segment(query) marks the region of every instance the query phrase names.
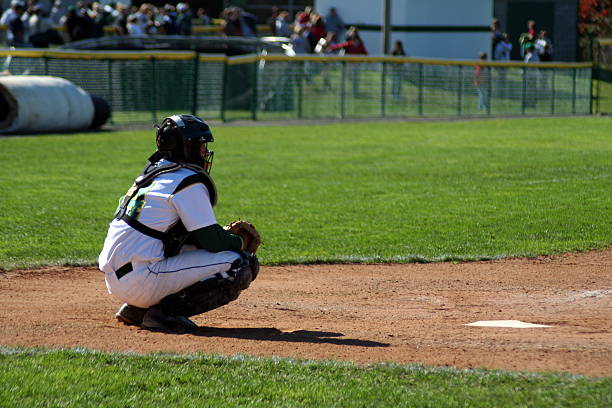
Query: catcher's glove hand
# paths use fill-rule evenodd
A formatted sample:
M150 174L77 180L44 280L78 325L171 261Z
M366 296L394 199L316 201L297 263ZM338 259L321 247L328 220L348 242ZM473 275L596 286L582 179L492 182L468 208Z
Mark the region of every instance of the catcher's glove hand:
M232 222L228 225L223 228L229 232L241 236L243 243L243 250L251 254L255 254L258 248L262 244L260 235L254 226L250 223L246 221L241 220L237 220Z

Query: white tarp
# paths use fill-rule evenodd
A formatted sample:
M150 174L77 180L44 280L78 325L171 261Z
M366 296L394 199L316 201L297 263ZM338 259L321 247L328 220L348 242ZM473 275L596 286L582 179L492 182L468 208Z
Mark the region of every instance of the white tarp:
M0 97L5 100L0 111L0 132L7 133L13 132L18 133L60 131L88 129L91 124L94 114L94 106L89 94L66 79L48 76L41 76L11 75L0 77Z

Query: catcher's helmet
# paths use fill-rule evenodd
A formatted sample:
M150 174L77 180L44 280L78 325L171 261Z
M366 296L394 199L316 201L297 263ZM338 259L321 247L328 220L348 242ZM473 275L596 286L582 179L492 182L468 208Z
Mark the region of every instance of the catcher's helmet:
M197 165L202 167L206 172L210 173L214 152L208 150L207 143L214 141L212 133L207 123L196 116L183 114L184 115L175 115L165 118L157 128L156 137L156 143L158 151L165 157L176 162L183 162Z

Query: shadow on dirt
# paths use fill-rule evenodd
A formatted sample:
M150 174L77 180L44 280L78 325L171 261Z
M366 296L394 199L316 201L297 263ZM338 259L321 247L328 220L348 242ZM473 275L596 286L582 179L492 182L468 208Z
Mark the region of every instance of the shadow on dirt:
M290 332L284 332L275 328L219 328L200 326L196 331L189 334L196 336L231 338L252 340L267 341L291 342L340 345L349 346L372 347L389 347L391 344L367 340L344 338L342 333L306 330L298 330Z

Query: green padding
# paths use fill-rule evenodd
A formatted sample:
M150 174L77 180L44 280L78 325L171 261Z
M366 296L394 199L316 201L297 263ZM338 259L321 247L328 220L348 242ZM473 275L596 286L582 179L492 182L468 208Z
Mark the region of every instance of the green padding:
M218 224L215 224L193 231L192 234L196 240L200 248L213 252L218 252L227 250L236 251L241 251L243 244L242 239L240 236L227 232L223 227Z

